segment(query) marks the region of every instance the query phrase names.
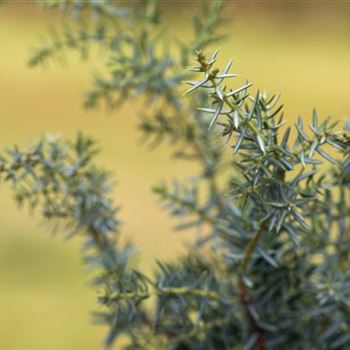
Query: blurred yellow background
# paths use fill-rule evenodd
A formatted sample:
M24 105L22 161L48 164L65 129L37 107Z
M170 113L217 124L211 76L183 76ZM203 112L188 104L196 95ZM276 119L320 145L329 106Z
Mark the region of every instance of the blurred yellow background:
M187 233L171 234L172 223L148 189L162 179L170 179L187 176L189 167L169 159L167 149L160 149L151 152L139 143L140 136L136 129L137 121L137 106L127 106L112 115L104 111L85 111L82 107L83 92L89 87L89 72L93 64L83 64L73 55L65 68L55 64L48 69L29 69L26 64L32 46L36 46L49 26L58 22L58 16L39 11L32 5L23 2L9 1L8 5L0 7L0 78L0 149L17 144L23 144L45 133L60 133L71 138L79 130L96 137L102 150L98 163L115 172L117 183L115 199L122 207L123 235L134 240L141 253L139 262L149 268L156 259L170 258L179 253ZM300 113L308 117L315 106L322 116L332 115L341 119L350 118L349 82L350 76L350 5L342 2L313 2L305 6L297 2L277 2L231 1L227 15L229 21L225 31L231 35L228 42L220 43L222 59L234 58L234 70L243 78L249 78L257 87L274 92L281 92L288 122L292 123ZM61 235L52 236L37 216L32 218L26 210L18 211L13 203L9 189L5 187L1 188L0 203L1 212L0 233L0 349L71 350L91 350L100 348L105 329L91 325L89 312L95 309L96 292L88 288L86 276L80 263L79 241L64 242ZM174 16L167 24L183 38L190 35L183 21L190 19L189 10L195 10L193 2L172 2Z

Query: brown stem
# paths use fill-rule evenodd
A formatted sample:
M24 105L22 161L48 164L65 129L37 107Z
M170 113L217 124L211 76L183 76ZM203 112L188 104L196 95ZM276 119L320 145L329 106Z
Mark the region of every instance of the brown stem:
M250 259L252 254L262 235L264 231L265 227L264 225L261 225L252 238L248 243L246 247L241 265L240 269L242 274L244 274L247 270Z
M247 289L242 278L247 271L250 260L255 248L257 245L265 229L265 225L261 225L252 238L248 243L245 250L242 262L240 268L241 277L239 285L240 293L240 300L243 307L246 313L251 327L253 331L257 336L256 347L259 350L267 350L267 344L265 330L260 326L250 308L253 302L250 297Z
M246 313L251 327L253 331L257 336L257 340L255 344L257 349L260 350L267 350L267 343L266 338L265 331L258 323L255 318L250 309L250 305L252 304L252 301L250 297L246 287L243 282L244 281L240 281L240 301Z

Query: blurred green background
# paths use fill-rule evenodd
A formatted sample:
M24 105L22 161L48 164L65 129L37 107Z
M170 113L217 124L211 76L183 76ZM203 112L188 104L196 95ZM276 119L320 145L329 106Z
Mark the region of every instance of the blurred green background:
M89 85L89 70L99 63L82 63L72 54L66 67L55 65L47 69L29 69L26 64L32 46L36 46L48 27L58 23L58 15L39 11L31 3L12 1L0 8L0 78L0 145L1 149L16 144L24 144L47 132L73 136L79 129L97 138L102 149L99 163L116 173L117 185L114 199L122 206L123 234L134 241L140 249L140 263L149 269L155 259L172 258L181 251L187 234L171 234L172 224L149 190L151 185L161 180L187 176L189 168L168 158L167 148L150 151L139 143L140 136L136 129L137 121L137 106L126 106L116 113L110 114L104 111L85 111L82 107L83 92ZM304 2L230 1L227 13L228 21L226 31L231 35L228 42L220 43L222 59L234 58L234 70L243 78L249 78L257 87L274 92L281 92L288 122L292 123L300 113L310 118L313 106L325 117L330 114L341 119L350 118L349 80L350 74L350 3L334 1ZM91 325L90 311L95 308L96 292L87 287L87 278L80 263L79 242L65 242L60 235L53 237L38 217L32 217L26 210L18 211L13 203L9 189L4 187L1 191L0 200L1 215L0 228L0 349L75 350L100 349L104 328ZM171 9L167 24L169 28L183 38L190 35L189 27L184 24L196 9L195 2L167 2Z

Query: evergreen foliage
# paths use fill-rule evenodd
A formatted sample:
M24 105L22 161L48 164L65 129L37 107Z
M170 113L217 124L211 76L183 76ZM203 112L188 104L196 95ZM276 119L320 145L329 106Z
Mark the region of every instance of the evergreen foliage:
M95 166L96 147L91 139L80 135L72 142L50 137L44 138L27 150L11 149L0 157L1 180L12 183L17 202L41 210L43 216L55 225L61 224L70 236L82 235L84 261L93 271L93 282L103 293L99 299L105 311L95 315L98 322L107 323L109 330L105 344L110 347L120 335L128 335L129 344L124 349L150 349L154 348L178 350L257 349L348 349L350 345L350 227L350 123L341 128L330 118L319 120L316 110L307 131L301 117L293 128L284 126L283 106L279 105L277 96L258 91L253 95L249 92L250 82L234 88L229 82L235 75L230 72L232 60L222 69L216 67L218 51L207 57L201 50L223 38L216 30L223 23L221 2L205 2L199 16L194 19L195 39L187 45L177 42L167 51L161 49L168 38L153 32L162 29L162 16L156 1L134 1L127 5L108 1L49 1L45 7L58 7L78 23L58 34L35 52L30 61L31 65L44 64L68 49L77 49L85 58L92 43L107 51L106 68L108 76L96 78L86 101L87 107L94 107L103 99L111 110L138 96L144 97L147 104L140 128L145 137L157 145L166 140L170 142L176 157L200 164L200 172L189 181L179 181L174 185L156 185L154 191L172 216L178 218L178 229L195 229L199 233L187 253L170 263L158 262L153 276L146 276L131 261L135 251L131 245L122 245L119 240L120 230L116 209L110 198L111 187L109 174ZM185 71L192 53L196 52L195 62ZM182 97L184 79L190 87ZM89 12L96 20L86 20Z

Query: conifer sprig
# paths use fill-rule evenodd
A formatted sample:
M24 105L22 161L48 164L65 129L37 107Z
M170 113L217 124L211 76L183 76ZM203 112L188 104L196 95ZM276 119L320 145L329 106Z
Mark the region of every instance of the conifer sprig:
M163 140L169 140L177 157L200 165L199 171L187 181L175 181L174 186L158 185L153 189L171 215L178 220L177 229L194 229L198 235L185 254L172 263L158 262L153 276L147 276L133 263L134 247L120 244L120 225L112 198L109 174L94 165L96 147L91 139L81 135L73 142L50 137L41 140L25 151L15 147L0 156L0 180L12 183L17 202L41 211L43 217L66 231L69 236L80 235L83 240L83 259L92 272L93 281L100 293L99 301L105 308L95 316L97 321L109 325L106 346L113 346L120 335L126 335L129 341L125 349L213 350L222 349L328 349L348 349L350 345L350 254L350 208L350 123L341 128L330 118L321 121L315 111L308 129L300 116L293 129L287 125L278 96L259 91L250 94L252 82L231 88L235 74L230 72L232 60L222 69L216 68L218 50L208 57L200 50L221 38L218 30L223 21L223 4L219 2L206 3L194 21L195 37L191 44L176 43L174 51L160 53L163 42L153 32L163 23L158 1L149 0L129 4L107 1L49 1L45 7L58 8L78 21L78 25L57 35L32 57L32 65L46 62L68 49L78 49L85 57L92 42L107 51L105 66L108 75L96 78L86 103L90 108L104 99L112 110L124 102L133 103L139 95L146 99L148 113L142 113L141 131L158 144ZM196 49L196 63L185 72L182 67ZM89 12L96 19L89 27L83 20ZM182 80L191 86L182 97Z

